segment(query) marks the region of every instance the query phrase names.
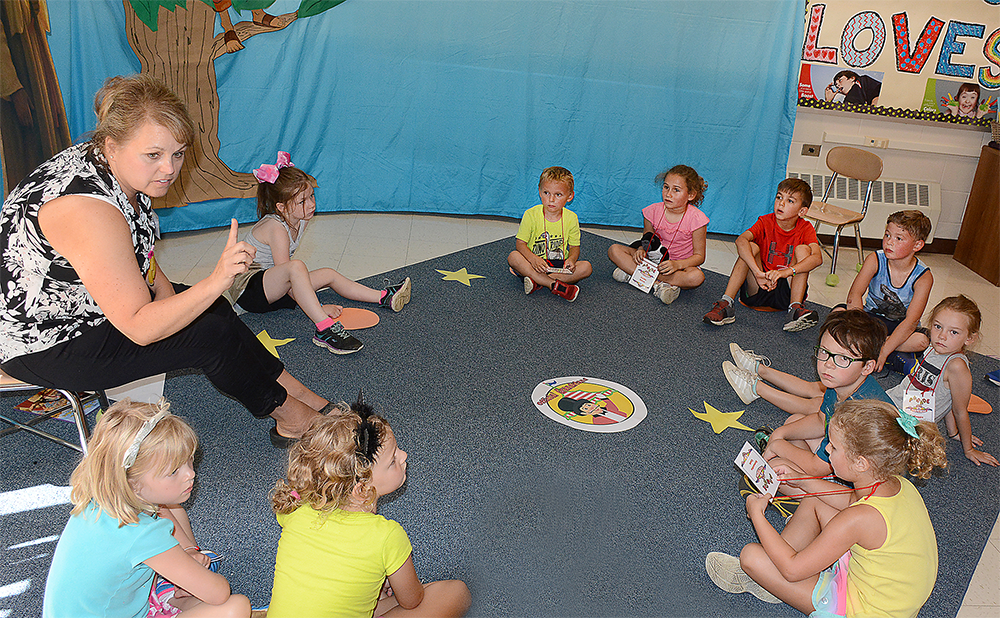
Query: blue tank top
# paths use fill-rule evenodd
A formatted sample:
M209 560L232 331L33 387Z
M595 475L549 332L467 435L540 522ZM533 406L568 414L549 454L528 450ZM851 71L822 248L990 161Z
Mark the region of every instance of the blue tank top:
M892 283L884 251L878 249L876 253L878 260L878 270L871 280L868 287L868 295L865 301L864 307L866 311L880 315L892 321L901 321L906 318L906 313L914 293L913 287L917 279L930 269L918 258L914 267L902 286L896 288Z

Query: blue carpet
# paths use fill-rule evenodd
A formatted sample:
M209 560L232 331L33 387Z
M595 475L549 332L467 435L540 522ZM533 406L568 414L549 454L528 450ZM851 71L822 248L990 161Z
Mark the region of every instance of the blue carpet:
M480 246L389 273L388 278L413 277L414 299L401 313L382 312L379 326L357 333L366 348L354 355L338 358L312 345L309 321L297 310L243 317L253 331L296 340L277 349L291 372L316 391L331 398L353 400L359 388L390 421L410 458L408 484L380 504L380 513L400 522L412 538L417 572L424 581L455 577L466 581L474 597L470 616L794 616L796 610L718 591L705 574L704 557L711 550L735 554L755 537L737 492L732 460L750 433L729 429L718 435L688 411L707 401L723 411L747 410L741 420L747 426L778 425L788 416L760 399L745 407L727 384L720 368L731 341L770 357L775 367L815 380L811 351L818 329L783 333L784 314L739 310L735 324L720 328L701 323L701 317L722 292L726 278L710 273L700 289L684 292L670 307L613 280L606 250L612 241L584 233L583 256L595 264L595 275L583 283L579 299L571 305L543 290L527 297L504 263L512 239ZM168 378L165 391L176 412L190 419L202 441L197 487L188 507L200 543L226 555L220 571L257 605L268 601L279 529L269 508L267 494L283 470L285 456L267 443L268 422L254 420L234 401L220 394L199 374L177 374ZM941 546L938 582L921 616L955 616L1000 507L1000 470L974 466L950 443L951 471L921 488ZM639 393L650 415L633 430L612 434L587 433L560 425L538 413L530 399L531 389L546 378L579 374L617 382ZM70 511L64 504L0 516L3 547L0 611L18 617L38 616L51 551ZM77 459L72 452L27 435L3 438L1 491L66 484ZM981 379L1000 362L972 354L974 391L998 409L998 389ZM1000 413L973 416L973 429L991 453L1000 454ZM469 286L443 279L434 269L454 271L464 268L486 277ZM357 305L324 291L323 301ZM14 395L0 401L7 408L22 399ZM901 377L891 374L882 385L894 385ZM364 281L381 288L381 276Z

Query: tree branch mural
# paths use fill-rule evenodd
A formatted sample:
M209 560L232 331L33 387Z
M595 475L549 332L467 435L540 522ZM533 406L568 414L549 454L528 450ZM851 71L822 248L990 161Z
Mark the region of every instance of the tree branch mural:
M303 0L296 12L278 16L267 15L263 10L272 4L273 0L171 0L123 0L125 7L125 28L129 43L141 64L141 71L159 78L186 102L197 132L195 142L188 150L180 176L165 197L154 201L154 207L174 207L213 199L253 197L256 193L256 181L250 173L233 171L219 157L219 102L214 61L223 54L243 50L242 42L256 35L277 33L298 19L315 15L340 4L345 0ZM232 24L227 13L230 6L238 10L252 10L253 19ZM214 36L216 14L222 15L223 33Z

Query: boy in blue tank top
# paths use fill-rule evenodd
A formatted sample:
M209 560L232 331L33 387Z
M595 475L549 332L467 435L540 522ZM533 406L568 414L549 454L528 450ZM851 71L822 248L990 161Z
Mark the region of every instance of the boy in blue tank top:
M912 367L913 353L923 351L929 344L927 329L919 326L920 319L925 310L933 282L933 276L928 267L915 256L922 249L931 230L931 221L918 210L907 210L894 213L888 217L882 243L883 249L867 256L850 289L846 304L839 305L833 309L863 309L884 323L889 334L878 356L876 370L881 371L888 358L890 368L906 374L906 358Z

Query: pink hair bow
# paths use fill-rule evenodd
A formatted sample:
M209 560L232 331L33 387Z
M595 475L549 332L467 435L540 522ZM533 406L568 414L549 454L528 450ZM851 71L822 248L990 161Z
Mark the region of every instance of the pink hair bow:
M253 170L253 174L259 182L268 183L274 183L278 176L280 169L284 167L291 167L292 163L288 152L278 151L276 165L264 164L258 168Z

